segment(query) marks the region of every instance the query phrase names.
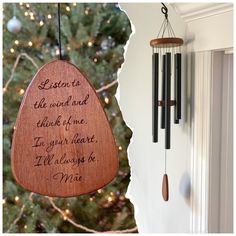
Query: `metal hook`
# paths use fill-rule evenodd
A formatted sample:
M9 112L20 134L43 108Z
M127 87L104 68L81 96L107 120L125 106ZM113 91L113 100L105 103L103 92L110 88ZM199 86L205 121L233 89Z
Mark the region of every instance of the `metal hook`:
M161 8L161 12L164 14L166 19L168 19L168 9L165 5L165 4L161 2L161 4L164 6Z

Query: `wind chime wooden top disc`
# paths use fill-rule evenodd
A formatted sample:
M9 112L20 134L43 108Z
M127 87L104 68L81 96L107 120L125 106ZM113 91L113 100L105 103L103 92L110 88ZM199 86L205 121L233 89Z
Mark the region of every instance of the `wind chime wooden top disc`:
M39 70L28 87L22 102L18 115L15 128L12 145L12 167L14 175L18 183L28 190L44 195L51 196L66 197L79 195L95 191L109 183L116 175L118 168L118 153L114 138L107 118L96 92L85 77L78 68L68 62L60 60L56 60L45 65Z
M179 47L183 45L183 39L181 38L172 37L168 37L166 38L160 38L152 39L150 42L150 46L160 48L166 48L175 47Z

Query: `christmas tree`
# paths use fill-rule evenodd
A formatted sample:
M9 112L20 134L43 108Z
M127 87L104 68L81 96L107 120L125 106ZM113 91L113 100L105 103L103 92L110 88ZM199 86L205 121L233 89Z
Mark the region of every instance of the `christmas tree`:
M58 41L57 10L58 5L53 3L49 4L25 3L14 4L5 2L3 12L3 128L3 176L4 180L3 187L3 232L19 232L23 233L30 232L65 232L69 233L107 231L137 232L134 219L133 206L125 196L130 177L130 173L127 156L127 150L132 134L131 130L125 124L115 95L117 88L117 73L124 60L124 48L131 33L131 26L127 15L121 11L118 5L114 3L88 3L73 3L61 4L61 23L62 57L82 69L87 75L97 92L107 114L119 151L119 171L117 177L107 186L93 193L71 198L52 198L29 192L17 184L12 174L11 167L11 144L17 113L26 88L39 68L46 63L57 58L59 53Z

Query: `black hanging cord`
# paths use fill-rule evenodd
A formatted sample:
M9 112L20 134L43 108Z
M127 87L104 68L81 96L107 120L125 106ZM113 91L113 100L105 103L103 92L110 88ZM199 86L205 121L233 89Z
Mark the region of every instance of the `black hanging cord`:
M62 60L61 45L61 25L60 14L61 16L60 11L60 3L58 3L58 37L59 51L59 59Z
M161 12L164 14L166 19L168 19L168 9L165 5L165 4L161 2L161 4L164 6L161 8Z

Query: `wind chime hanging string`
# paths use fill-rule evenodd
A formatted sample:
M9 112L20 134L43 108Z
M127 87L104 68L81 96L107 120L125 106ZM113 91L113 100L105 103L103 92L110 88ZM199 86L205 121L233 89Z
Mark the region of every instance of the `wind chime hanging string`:
M152 48L152 60L153 80L153 94L152 107L153 105L152 126L153 142L156 143L158 142L158 106L162 107L161 108L161 117L160 128L165 130L165 174L163 178L163 187L162 192L164 200L168 202L169 196L168 181L168 177L166 173L166 157L167 155L166 150L171 148L171 106L174 106L174 123L178 124L181 117L181 47L183 44L183 39L176 37L173 29L169 21L168 16L168 9L163 2L162 5L161 11L165 16L158 34L157 38L150 40L150 45ZM171 84L174 79L174 100L171 100ZM159 78L162 78L161 87L161 100L159 100Z
M61 21L60 17L61 13L60 9L61 11L60 7L60 3L58 3L58 18L57 16L58 20L58 37L59 51L59 59L62 60L61 43Z

